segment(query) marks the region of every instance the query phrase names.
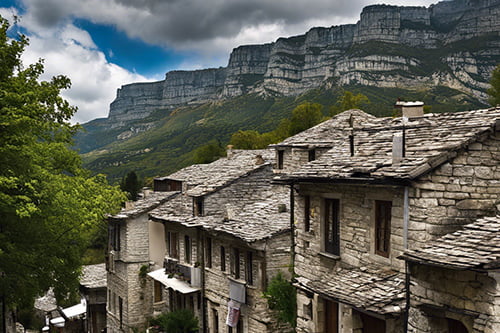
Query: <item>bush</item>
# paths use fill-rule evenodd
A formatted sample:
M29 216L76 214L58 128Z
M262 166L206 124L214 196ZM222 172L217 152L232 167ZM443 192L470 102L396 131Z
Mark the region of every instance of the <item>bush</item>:
M186 309L182 309L171 312L159 315L159 316L151 320L150 323L153 326L159 326L160 331L168 333L190 333L198 331L199 327L199 323L197 319L192 312Z

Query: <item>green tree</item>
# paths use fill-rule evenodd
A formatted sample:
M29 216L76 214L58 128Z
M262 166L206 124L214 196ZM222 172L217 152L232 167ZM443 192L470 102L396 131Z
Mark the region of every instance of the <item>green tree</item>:
M135 171L131 171L123 178L121 183L120 186L121 190L127 192L128 194L128 198L131 200L136 201L138 198L142 187L142 183L139 179Z
M259 149L264 148L268 145L263 141L262 135L258 131L252 130L240 130L237 132L233 133L230 140L230 144L234 146L235 149Z
M193 162L197 164L203 164L210 163L225 155L225 149L215 140L213 140L208 143L199 147L194 150L193 158Z
M309 128L314 126L325 120L325 116L323 115L322 110L323 106L318 103L312 103L306 102L299 105L292 111L292 115L290 119L290 123L289 136L294 135Z
M59 299L74 295L77 291L83 253L87 246L94 227L104 218L105 214L114 212L124 199L123 193L116 187L109 186L103 175L91 177L89 173L81 167L81 161L77 153L69 148L73 135L80 127L69 124L69 120L77 110L59 96L60 90L70 88L70 80L63 76L57 76L48 81L39 81L44 70L42 61L24 67L20 59L28 40L22 35L13 40L7 36L8 22L0 16L0 296L9 307L31 306L35 296L43 294L51 286Z
M490 82L491 87L487 91L490 97L489 100L490 105L495 106L500 105L500 64L493 70Z
M295 327L296 321L296 290L290 281L286 280L281 271L271 279L267 288L263 295L267 300L270 309L275 311L275 314L278 321L282 323L288 323L291 327Z
M153 326L159 326L160 330L165 332L172 333L188 333L197 332L199 328L199 324L197 319L192 312L186 309L183 309L171 312L159 315L159 316L151 320L150 323Z
M360 109L365 105L370 103L368 97L360 93L356 94L356 95L349 91L345 91L343 95L339 99L336 104L330 107L330 115L333 116L341 112L352 109Z

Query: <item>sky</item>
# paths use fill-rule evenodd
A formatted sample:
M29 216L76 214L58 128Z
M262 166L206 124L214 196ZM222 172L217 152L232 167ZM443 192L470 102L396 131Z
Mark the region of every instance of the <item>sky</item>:
M28 35L30 42L22 57L25 66L44 58L45 72L41 79L48 80L53 76L61 74L68 76L72 82L72 88L60 94L73 105L78 106L78 111L72 119L72 123L84 123L92 119L107 117L110 104L116 96L116 89L127 83L164 80L165 73L171 70L187 70L227 66L231 50L240 45L270 43L278 38L303 34L313 27L327 27L343 24L353 24L358 21L363 7L374 4L382 4L413 6L429 6L439 0L178 0L0 0L0 15L11 22L11 36L18 32ZM13 24L15 15L19 19Z

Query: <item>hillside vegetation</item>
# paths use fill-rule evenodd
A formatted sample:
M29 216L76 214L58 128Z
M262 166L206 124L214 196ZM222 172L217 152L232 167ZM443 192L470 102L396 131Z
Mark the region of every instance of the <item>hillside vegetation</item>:
M140 176L145 178L168 174L193 163L194 149L215 140L221 147L225 147L233 133L239 130L255 130L262 133L273 130L283 118L288 118L295 107L304 102L311 102L323 105L323 111L326 117L331 106L335 104L345 90L366 95L371 102L363 110L377 116L392 116L394 103L399 97L403 100L421 100L431 107L431 112L448 112L480 108L486 106L473 97L446 87L438 87L428 90L412 91L394 88L384 88L361 86L349 86L342 89L315 89L296 97L262 97L255 94L251 94L196 106L181 107L171 112L158 110L145 119L138 120L125 128L110 128L103 125L103 120L96 120L83 125L92 135L81 133L76 137L77 147L83 155L85 166L94 172L107 174L111 180L117 181L130 171L135 170ZM118 140L118 136L132 128L150 128L138 133L133 133L126 139Z

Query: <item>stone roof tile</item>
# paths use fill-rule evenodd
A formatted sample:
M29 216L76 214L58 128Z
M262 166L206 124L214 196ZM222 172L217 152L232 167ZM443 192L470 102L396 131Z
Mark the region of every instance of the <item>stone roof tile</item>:
M429 114L419 117L410 118L404 123L405 139L405 157L398 163L392 163L392 144L393 136L403 134L403 118L382 118L364 117L364 121L360 121L347 131L345 127L338 128L332 127L337 124L334 118L311 129L311 134L320 135L319 127L331 127L329 133L331 149L323 154L316 160L310 162L288 175L284 174L279 176L275 180L312 179L349 179L353 178L380 179L392 178L401 180L414 179L454 157L459 150L464 148L494 131L500 118L500 107L496 108L452 113ZM282 142L278 146L288 143L305 143L304 134L309 131L305 131ZM350 152L348 135L354 135L354 156L350 156Z
M423 264L440 266L457 269L483 270L500 268L500 216L494 217L487 217L480 219L473 223L464 226L461 230L448 234L417 249L407 250L402 257L406 260Z
M100 264L88 265L83 266L82 276L80 279L80 285L90 289L91 288L105 288L107 285L107 275L106 268L104 263Z
M232 150L231 156L221 158L209 164L195 164L182 169L168 176L156 178L158 180L165 180L167 179L185 182L188 186L188 195L195 196L201 196L216 190L239 178L246 176L250 173L274 162L275 154L273 149L261 149L259 150Z
M295 282L301 287L326 296L342 303L348 304L356 308L381 314L401 314L405 306L405 282L404 274L394 271L369 265L362 267L351 267L337 268L335 272L329 275L328 279L309 280L303 277L298 277Z
M285 211L280 212L280 205L285 205L290 200L286 197L275 195L270 192L269 197L264 200L246 205L245 208L238 212L229 212L224 216L192 216L189 204L178 198L159 207L150 213L152 220L177 223L187 227L199 227L211 232L223 233L240 239L248 243L265 239L289 230L289 214Z
M108 218L117 220L124 219L131 217L134 217L152 210L167 201L180 194L177 192L150 192L147 196L143 197L136 201L131 202L131 208L124 208L117 214L111 216Z

